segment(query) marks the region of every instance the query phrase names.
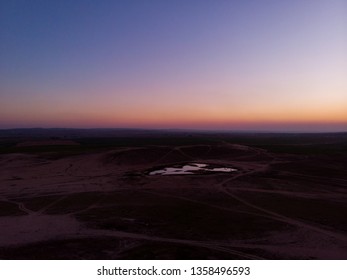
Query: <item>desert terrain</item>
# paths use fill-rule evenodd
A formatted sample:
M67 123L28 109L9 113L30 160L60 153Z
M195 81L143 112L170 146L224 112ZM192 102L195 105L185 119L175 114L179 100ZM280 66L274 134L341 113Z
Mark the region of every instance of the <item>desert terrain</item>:
M102 131L76 131L32 130L16 131L1 130L0 135L0 259L347 259L347 171L347 133L305 134L174 132L117 131L113 133ZM163 175L150 175L151 171L167 167L196 163L237 170L233 172L205 172L189 174Z

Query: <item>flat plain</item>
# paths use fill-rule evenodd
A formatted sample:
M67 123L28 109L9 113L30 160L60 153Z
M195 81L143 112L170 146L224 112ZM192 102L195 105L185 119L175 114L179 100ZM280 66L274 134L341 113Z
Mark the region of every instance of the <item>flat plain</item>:
M118 131L38 130L10 131L2 130L0 137L0 259L347 259L347 171L347 133L301 134L181 132ZM199 163L238 169L228 174L224 172L169 175L149 175L150 171L173 165Z

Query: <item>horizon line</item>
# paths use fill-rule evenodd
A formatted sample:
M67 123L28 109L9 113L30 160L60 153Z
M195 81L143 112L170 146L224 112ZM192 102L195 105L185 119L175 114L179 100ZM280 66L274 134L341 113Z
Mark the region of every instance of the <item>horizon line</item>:
M118 130L153 131L174 131L179 132L177 131L188 132L211 132L222 133L220 132L229 133L293 133L312 134L317 133L321 134L326 133L347 133L347 129L345 130L336 130L326 131L322 130L288 129L282 129L284 130L278 129L227 129L217 128L213 129L209 128L210 129L192 128L150 128L128 127L92 127L88 128L78 127L12 127L10 128L0 128L0 131L11 130L85 130L83 131L92 130Z

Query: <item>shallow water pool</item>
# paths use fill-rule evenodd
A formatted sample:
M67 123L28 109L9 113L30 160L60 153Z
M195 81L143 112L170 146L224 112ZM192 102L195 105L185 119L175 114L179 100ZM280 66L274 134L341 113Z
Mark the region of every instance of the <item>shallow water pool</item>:
M150 172L149 175L177 175L196 174L206 174L216 172L225 172L225 173L238 171L236 170L238 169L227 167L217 167L214 165L207 164L203 163L188 163L190 164L185 164L181 166L177 166L177 165L170 167L166 167L161 169L155 170Z

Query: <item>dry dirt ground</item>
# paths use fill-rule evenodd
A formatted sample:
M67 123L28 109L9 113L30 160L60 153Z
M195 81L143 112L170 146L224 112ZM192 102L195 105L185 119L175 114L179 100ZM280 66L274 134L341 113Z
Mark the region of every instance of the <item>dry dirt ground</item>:
M211 144L182 145L154 145L143 147L113 147L105 150L60 157L53 157L44 153L4 153L0 155L0 259L347 259L347 235L346 217L347 188L346 155L338 155L333 157L281 152L272 152L263 148L226 141L222 141ZM207 163L236 168L238 172L166 176L151 176L147 173L153 169L179 163Z

